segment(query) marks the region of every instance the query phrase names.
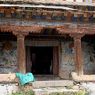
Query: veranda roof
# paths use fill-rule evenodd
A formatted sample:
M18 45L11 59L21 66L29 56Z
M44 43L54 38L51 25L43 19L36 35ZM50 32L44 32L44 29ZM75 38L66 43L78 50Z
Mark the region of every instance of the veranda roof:
M70 10L78 10L76 9L75 9L63 6L57 6L51 5L53 6L49 5L37 5L25 4L0 4L0 7L24 7L37 8L42 8L53 9L57 9Z
M28 3L41 4L50 4L63 5L73 5L86 6L95 6L95 3L91 3L81 2L73 2L61 0L0 0L1 2L6 3L11 3L9 2L14 3Z

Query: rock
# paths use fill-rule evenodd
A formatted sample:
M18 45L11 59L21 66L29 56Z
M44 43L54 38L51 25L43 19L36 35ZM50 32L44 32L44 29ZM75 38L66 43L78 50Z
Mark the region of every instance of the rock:
M76 85L72 87L74 90L79 90L80 87L77 85Z

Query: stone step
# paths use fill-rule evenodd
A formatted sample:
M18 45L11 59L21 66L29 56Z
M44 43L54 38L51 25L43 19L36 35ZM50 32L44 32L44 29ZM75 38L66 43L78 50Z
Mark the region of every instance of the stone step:
M51 87L47 87L49 88L45 88L33 89L33 90L35 94L36 95L52 95L52 94L52 93L65 93L64 95L76 95L71 93L75 93L79 91L80 90L68 89L67 89L63 87L55 87L57 88ZM54 94L53 95L56 95L58 94ZM63 94L59 94L61 95Z
M33 88L37 88L48 87L59 87L68 86L72 86L73 85L73 81L71 80L51 80L49 81L38 81L32 82L32 84Z
M52 80L60 80L62 79L58 76L54 75L34 75L36 81L44 81L49 80L47 81Z

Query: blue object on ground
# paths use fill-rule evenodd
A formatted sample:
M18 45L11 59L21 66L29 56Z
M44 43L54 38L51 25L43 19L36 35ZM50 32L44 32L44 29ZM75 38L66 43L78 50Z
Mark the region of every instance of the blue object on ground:
M35 80L33 74L31 73L24 74L20 73L16 73L16 77L18 78L21 85L24 85L30 82L33 82Z

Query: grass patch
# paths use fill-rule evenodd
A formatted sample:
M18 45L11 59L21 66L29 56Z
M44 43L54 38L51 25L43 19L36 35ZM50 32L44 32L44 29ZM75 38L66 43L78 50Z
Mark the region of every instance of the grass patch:
M31 90L27 91L20 91L10 94L13 95L34 95L34 92Z
M85 91L85 90L81 90L77 92L60 92L62 93L58 92L51 93L48 95L89 95L88 92Z

